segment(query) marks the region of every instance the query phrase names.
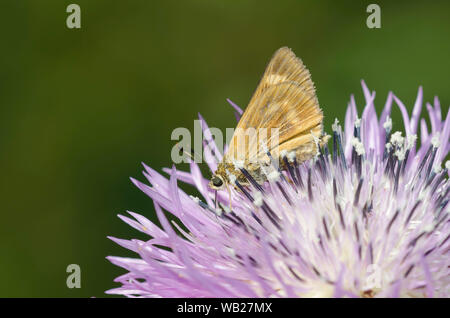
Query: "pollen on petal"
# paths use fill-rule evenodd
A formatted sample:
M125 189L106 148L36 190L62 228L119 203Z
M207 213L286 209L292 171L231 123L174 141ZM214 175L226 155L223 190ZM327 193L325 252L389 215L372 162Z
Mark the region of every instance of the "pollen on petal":
M431 144L432 144L434 148L438 148L440 145L440 136L439 132L438 132L434 134L431 140Z
M332 123L332 128L333 132L338 132L339 130L339 121L336 117L335 120L333 124Z
M436 164L433 168L433 172L436 174L440 173L442 171L442 167L441 164Z
M270 174L267 175L267 179L270 181L278 181L280 178L280 173L276 170L274 170L268 173Z
M392 119L388 116L387 115L385 122L383 124L383 128L388 132L390 132L392 129Z
M404 137L403 137L401 132L399 130L391 135L391 141L390 139L391 144L395 146L399 146L403 145L404 141Z
M263 203L263 197L261 193L262 192L256 192L255 195L254 200L253 202L256 206L261 207Z
M362 143L357 137L353 137L351 141L352 145L355 149L358 155L364 155L365 153L364 145Z
M415 134L411 134L407 136L406 147L407 150L412 149L415 145L417 139L417 135Z

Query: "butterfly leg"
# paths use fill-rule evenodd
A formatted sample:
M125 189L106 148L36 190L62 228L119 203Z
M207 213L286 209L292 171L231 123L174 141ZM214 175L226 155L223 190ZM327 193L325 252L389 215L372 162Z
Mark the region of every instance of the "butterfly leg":
M232 209L232 198L231 191L229 187L229 185L230 184L226 183L226 188L229 195L229 205L231 211Z

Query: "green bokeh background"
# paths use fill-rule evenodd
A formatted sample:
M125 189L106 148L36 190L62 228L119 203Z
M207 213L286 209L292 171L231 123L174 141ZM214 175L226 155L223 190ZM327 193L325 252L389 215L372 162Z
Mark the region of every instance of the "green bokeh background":
M370 88L377 91L376 107L379 112L390 89L411 109L419 85L423 85L427 102L438 94L445 113L450 102L449 77L450 71L450 5L448 1L376 1L381 6L382 29L370 29L366 27L368 1L296 1L226 0L166 1L132 0L127 1L97 0L46 1L2 0L0 24L1 44L0 59L0 164L2 173L0 181L1 211L0 234L0 296L103 297L105 290L116 286L112 279L125 271L111 265L104 257L108 255L132 255L107 239L107 234L125 238L142 237L115 216L128 209L154 218L153 202L130 183L129 175L141 179L141 160L157 169L171 165L170 152L174 142L169 139L175 127L187 127L192 131L197 112L201 112L210 125L224 129L236 125L232 110L225 101L227 97L245 107L270 57L277 48L288 45L300 56L311 71L326 118L327 131L335 117L342 119L350 94L354 93L360 110L363 105L360 80L364 78ZM73 2L80 4L82 12L82 28L74 31L66 27L66 6ZM80 264L82 272L82 289L67 289L66 284L66 266L73 263ZM399 111L394 109L394 119L400 119Z

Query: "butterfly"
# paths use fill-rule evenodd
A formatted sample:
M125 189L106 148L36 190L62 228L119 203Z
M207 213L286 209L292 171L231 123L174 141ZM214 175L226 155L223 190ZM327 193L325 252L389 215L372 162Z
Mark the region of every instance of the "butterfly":
M234 185L237 181L244 186L250 185L248 175L261 185L268 179L270 168L274 163L278 164L279 170L286 168L284 164L284 158L300 163L310 159L318 153L319 147L324 145L328 140L329 136L323 133L323 114L317 99L314 86L309 72L299 58L288 47L282 47L276 51L269 63L245 111L239 121L231 139L228 148L211 179L209 185L212 189L219 190L230 185Z

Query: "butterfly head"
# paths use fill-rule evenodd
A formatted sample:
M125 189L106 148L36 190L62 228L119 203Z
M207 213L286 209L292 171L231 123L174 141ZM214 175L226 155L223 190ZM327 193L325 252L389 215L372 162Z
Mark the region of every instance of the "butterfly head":
M212 189L218 190L222 189L225 185L225 182L223 178L218 174L214 174L211 179L209 185Z
M209 183L209 186L211 189L218 190L224 189L229 183L230 185L230 179L229 175L230 175L229 171L231 170L232 165L228 163L222 162L221 161L218 165L217 169L212 176Z

